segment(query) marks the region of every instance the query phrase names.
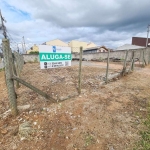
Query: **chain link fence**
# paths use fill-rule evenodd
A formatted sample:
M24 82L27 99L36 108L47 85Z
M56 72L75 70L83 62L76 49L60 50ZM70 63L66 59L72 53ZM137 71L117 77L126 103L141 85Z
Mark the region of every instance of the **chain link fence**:
M74 52L72 54L72 67L67 67L48 69L40 69L39 60L38 55L22 55L14 51L13 54L10 48L9 40L3 39L3 49L5 69L6 83L8 91L8 96L12 113L13 115L17 115L18 110L17 109L17 100L16 91L20 83L31 90L24 89L21 85L22 90L26 90L22 94L25 100L29 102L29 100L33 100L42 99L39 95L41 95L44 99L49 101L53 103L58 103L68 99L73 98L77 96L86 92L93 92L97 91L103 85L108 83L113 80L132 72L139 67L143 67L148 64L149 64L150 60L150 49L128 50L124 51L99 53L91 54L84 54L82 47L78 47L74 48ZM35 59L35 57L37 61L33 61L29 62L29 59ZM31 92L32 89L35 92ZM24 61L26 63L24 66ZM16 87L15 83L16 81Z

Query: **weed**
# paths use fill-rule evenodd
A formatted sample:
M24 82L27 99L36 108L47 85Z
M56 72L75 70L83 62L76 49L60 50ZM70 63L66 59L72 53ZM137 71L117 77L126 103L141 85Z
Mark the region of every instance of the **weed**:
M92 135L88 133L85 135L85 146L88 146L94 143L94 139Z
M5 70L3 69L5 68L2 68L1 67L0 72Z
M125 61L124 60L124 58L121 58L121 62Z
M28 61L28 63L33 63L33 61Z
M38 59L36 57L34 60L34 63L37 63L38 61Z
M150 150L150 105L148 108L148 114L146 119L143 124L144 124L145 128L144 130L140 132L141 138L142 139L138 142L137 147L137 148L132 149L135 150Z

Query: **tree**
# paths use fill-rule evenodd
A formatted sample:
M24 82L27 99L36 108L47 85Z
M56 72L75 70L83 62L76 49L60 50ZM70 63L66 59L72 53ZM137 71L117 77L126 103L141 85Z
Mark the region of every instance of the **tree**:
M31 54L37 54L38 56L39 52L40 51L32 51L28 53Z

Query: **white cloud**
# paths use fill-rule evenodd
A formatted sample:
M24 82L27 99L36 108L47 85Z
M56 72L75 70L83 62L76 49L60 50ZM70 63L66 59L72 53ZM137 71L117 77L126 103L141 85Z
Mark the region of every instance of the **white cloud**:
M4 15L7 21L6 25L10 33L15 41L19 42L22 40L22 36L25 36L25 41L28 43L34 43L38 44L47 41L58 38L67 42L71 40L75 39L94 42L99 45L105 45L110 47L110 48L119 46L126 43L131 43L131 36L146 36L146 27L149 22L150 18L149 14L150 12L149 6L150 6L149 0L139 1L141 0L131 0L133 1L125 0L120 1L118 0L109 0L104 1L96 0L95 1L91 0L75 0L77 1L69 0L62 0L64 1L56 0L35 0L33 1L29 0L23 1L25 0L10 0L8 1L4 0L0 0L2 12Z

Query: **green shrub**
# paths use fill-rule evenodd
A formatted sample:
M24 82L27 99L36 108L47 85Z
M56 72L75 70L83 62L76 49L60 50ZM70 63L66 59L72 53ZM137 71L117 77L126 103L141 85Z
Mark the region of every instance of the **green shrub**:
M40 51L32 51L28 54L37 54L38 56L39 52Z
M143 124L144 124L145 128L140 132L141 138L141 139L136 146L137 147L132 150L150 150L150 106L148 106L147 111L148 111L147 116Z
M0 72L5 70L6 69L2 68L1 67Z

